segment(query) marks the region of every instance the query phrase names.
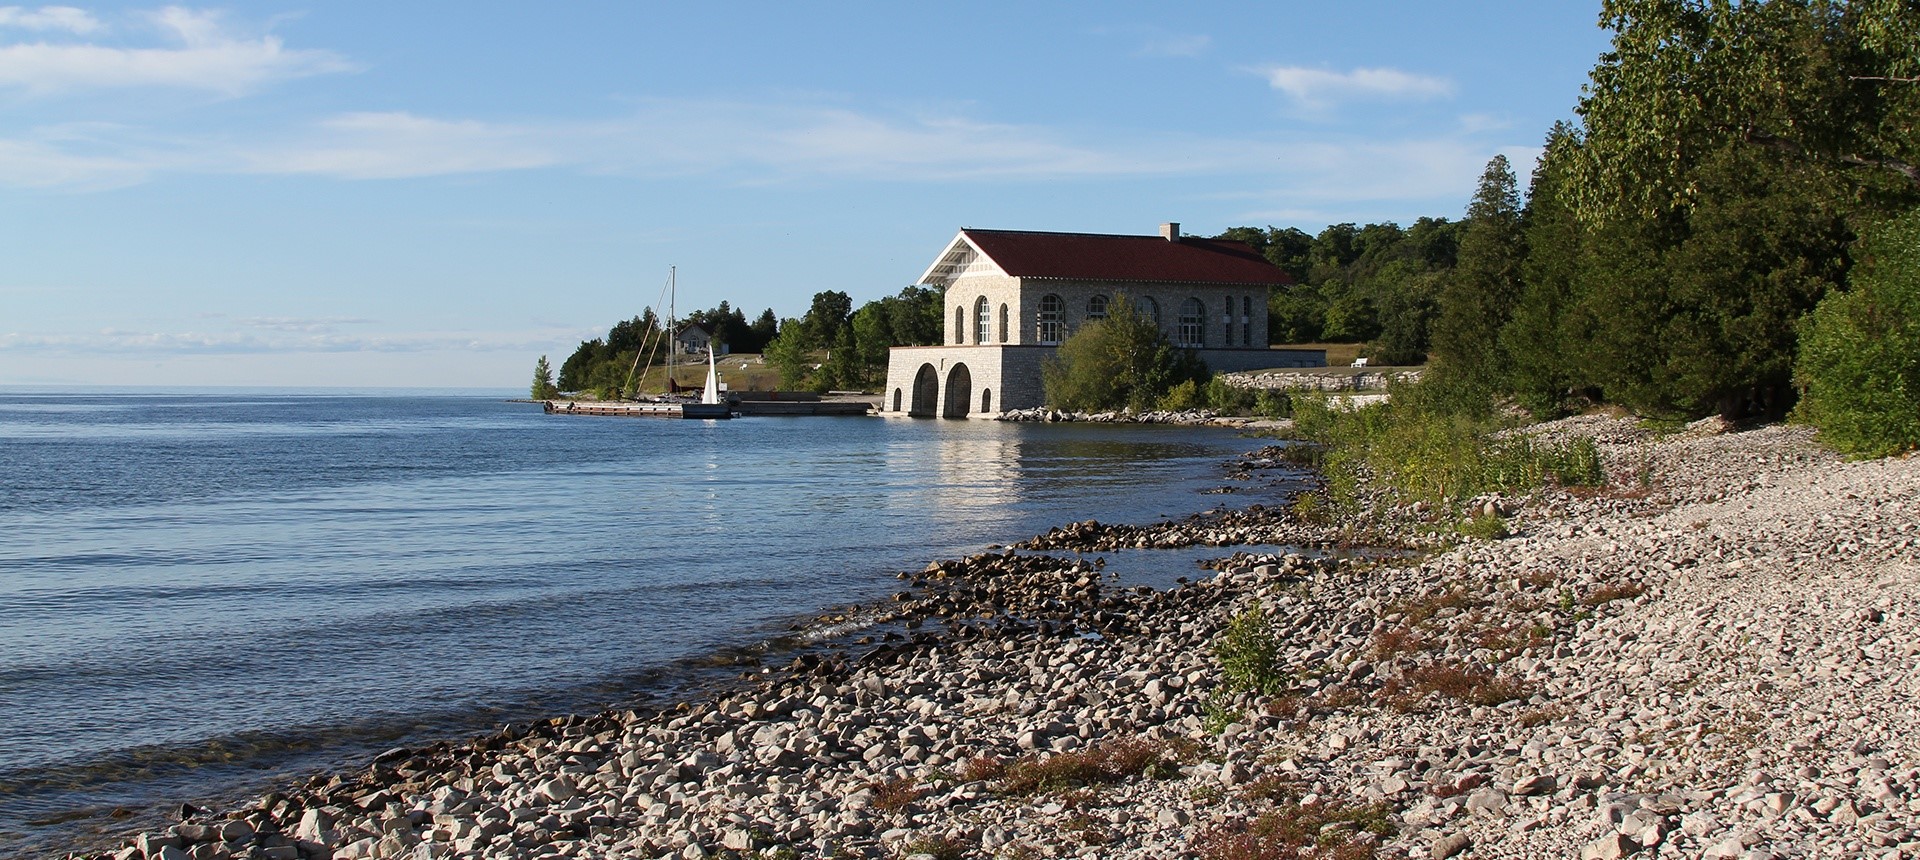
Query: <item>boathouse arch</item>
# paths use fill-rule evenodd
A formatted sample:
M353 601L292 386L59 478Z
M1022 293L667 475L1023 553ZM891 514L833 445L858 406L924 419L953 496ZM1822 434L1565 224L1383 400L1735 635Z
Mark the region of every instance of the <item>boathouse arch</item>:
M907 414L913 416L933 416L938 414L939 383L938 372L932 363L926 363L921 366L914 378L911 403Z
M973 384L970 371L965 363L956 362L948 372L942 404L942 416L948 418L963 418L968 416Z

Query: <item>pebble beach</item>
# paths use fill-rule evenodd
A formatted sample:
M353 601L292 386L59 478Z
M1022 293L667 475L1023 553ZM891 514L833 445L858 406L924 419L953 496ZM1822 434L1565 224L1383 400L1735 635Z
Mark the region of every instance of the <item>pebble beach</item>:
M132 860L437 858L970 857L1652 857L1920 857L1920 459L1841 462L1793 425L1738 429L1709 421L1663 436L1624 419L1587 415L1524 432L1595 439L1609 470L1608 488L1475 501L1505 518L1511 536L1436 547L1412 537L1421 510L1380 507L1365 524L1319 525L1259 507L1149 525L1074 523L970 558L935 561L903 578L891 602L848 612L871 626L713 695L660 712L611 712L516 725L473 741L390 751L359 770L319 776L230 809L183 809L182 822L93 857ZM1094 559L1117 547L1217 545L1216 572L1165 590L1113 584ZM1325 554L1357 533L1406 536L1405 556ZM1253 651L1269 669L1256 690L1234 684L1223 664ZM1279 465L1272 450L1251 453L1234 468L1250 473Z

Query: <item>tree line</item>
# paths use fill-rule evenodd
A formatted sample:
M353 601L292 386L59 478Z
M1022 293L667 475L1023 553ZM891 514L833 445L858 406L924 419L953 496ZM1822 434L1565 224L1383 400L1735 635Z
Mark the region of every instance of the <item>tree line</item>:
M714 308L692 312L676 328L700 323L710 332L715 348L736 353L760 353L780 372L782 389L868 388L883 383L889 347L941 343L943 290L911 285L897 295L871 301L854 310L849 294L835 290L816 293L807 312L800 318L779 319L770 307L749 323L742 312L724 300ZM558 396L563 392L590 393L607 398L635 395L632 368L661 365L674 339L651 308L638 316L616 323L604 337L582 341L562 363L556 379L545 355L537 361L531 395L539 400Z

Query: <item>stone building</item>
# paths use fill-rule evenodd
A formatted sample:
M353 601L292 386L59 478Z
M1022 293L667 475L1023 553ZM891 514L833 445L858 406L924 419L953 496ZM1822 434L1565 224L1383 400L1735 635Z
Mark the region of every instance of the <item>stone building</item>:
M1115 296L1122 296L1155 321L1174 344L1191 349L1214 371L1325 366L1324 351L1268 349L1268 292L1291 284L1287 275L1242 242L1181 236L1178 224L1168 223L1157 236L1139 236L963 229L922 275L919 283L945 288L944 345L891 349L882 413L921 416L968 417L1042 405L1041 366L1080 324L1104 317Z

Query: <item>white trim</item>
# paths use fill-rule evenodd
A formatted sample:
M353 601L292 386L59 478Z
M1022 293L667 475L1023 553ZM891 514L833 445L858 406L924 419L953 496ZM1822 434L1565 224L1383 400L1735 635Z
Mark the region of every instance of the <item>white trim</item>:
M963 229L923 273L916 284L945 287L963 277L975 275L1005 276L1004 270L967 237Z

